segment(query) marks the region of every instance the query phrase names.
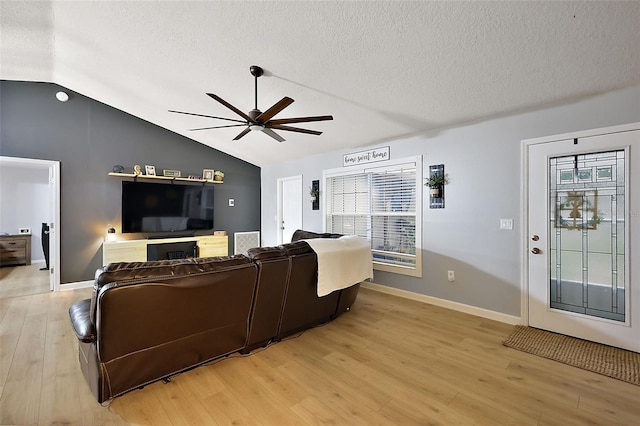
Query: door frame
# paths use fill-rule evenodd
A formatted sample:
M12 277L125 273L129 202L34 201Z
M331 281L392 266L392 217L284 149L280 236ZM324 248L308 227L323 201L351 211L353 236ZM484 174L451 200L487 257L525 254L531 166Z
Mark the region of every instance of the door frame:
M529 243L528 239L531 232L529 229L529 158L529 148L533 145L577 138L578 139L588 137L636 130L640 130L640 122L632 123L554 135L530 139L522 140L521 150L522 170L522 183L521 216L522 230L520 243L522 268L521 269L521 325L529 325L529 254L528 249ZM640 307L634 307L639 310L637 316L640 312ZM635 284L639 277L635 277ZM636 214L640 215L640 211Z
M282 229L281 225L284 214L283 197L283 186L284 182L289 181L300 181L301 189L300 203L302 203L302 191L303 175L294 175L296 176L291 176L277 179L277 209L276 226L277 244L283 244L283 236ZM304 216L302 209L301 208L300 219L300 223L302 227Z
M50 216L53 221L49 224L51 228L49 245L50 247L50 291L60 291L60 161L47 160L2 156L0 156L0 164L15 167L45 169L49 171L50 194L52 202Z

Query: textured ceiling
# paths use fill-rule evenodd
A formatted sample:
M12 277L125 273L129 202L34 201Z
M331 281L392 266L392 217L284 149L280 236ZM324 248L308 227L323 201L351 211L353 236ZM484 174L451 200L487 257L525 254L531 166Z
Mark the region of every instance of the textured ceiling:
M3 0L0 4L0 79L53 82L257 165L269 165L327 151L345 150L425 133L431 130L564 102L618 88L640 84L640 2L460 2L380 1L333 2L139 1L44 2ZM279 131L287 140L281 144L259 132L252 132L240 141L231 141L241 128L193 131L189 128L227 124L216 120L168 113L168 108L237 119L234 114L204 94L212 91L245 112L253 108L253 78L247 68L256 63L267 71L259 81L259 107L263 111L286 95L296 100L275 118L332 114L335 120L298 126L325 132L318 136Z

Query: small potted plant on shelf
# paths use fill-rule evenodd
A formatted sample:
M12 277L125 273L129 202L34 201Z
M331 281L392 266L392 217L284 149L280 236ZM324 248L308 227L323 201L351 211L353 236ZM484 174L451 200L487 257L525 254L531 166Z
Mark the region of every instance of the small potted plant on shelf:
M433 198L439 198L441 192L442 186L446 184L446 176L440 173L436 173L428 178L425 184L427 186L430 188L430 196Z
M213 177L214 181L223 181L224 175L225 174L221 171L215 171Z

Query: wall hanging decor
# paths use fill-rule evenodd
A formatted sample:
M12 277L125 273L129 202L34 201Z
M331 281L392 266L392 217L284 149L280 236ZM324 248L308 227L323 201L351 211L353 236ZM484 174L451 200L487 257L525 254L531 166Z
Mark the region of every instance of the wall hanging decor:
M319 180L313 180L310 189L310 193L312 204L312 210L319 210L319 201L320 197L319 184Z
M447 182L447 178L444 171L444 163L439 165L433 165L429 166L429 176L425 185L429 187L429 207L433 209L444 208L445 204L444 191L444 187Z

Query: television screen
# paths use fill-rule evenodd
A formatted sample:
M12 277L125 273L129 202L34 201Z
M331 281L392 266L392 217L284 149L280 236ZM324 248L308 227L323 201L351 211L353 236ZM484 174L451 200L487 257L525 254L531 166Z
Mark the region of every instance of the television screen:
M183 232L203 230L213 230L213 187L209 186L171 183L152 183L132 181L122 181L122 233L142 232L151 233L161 233Z

